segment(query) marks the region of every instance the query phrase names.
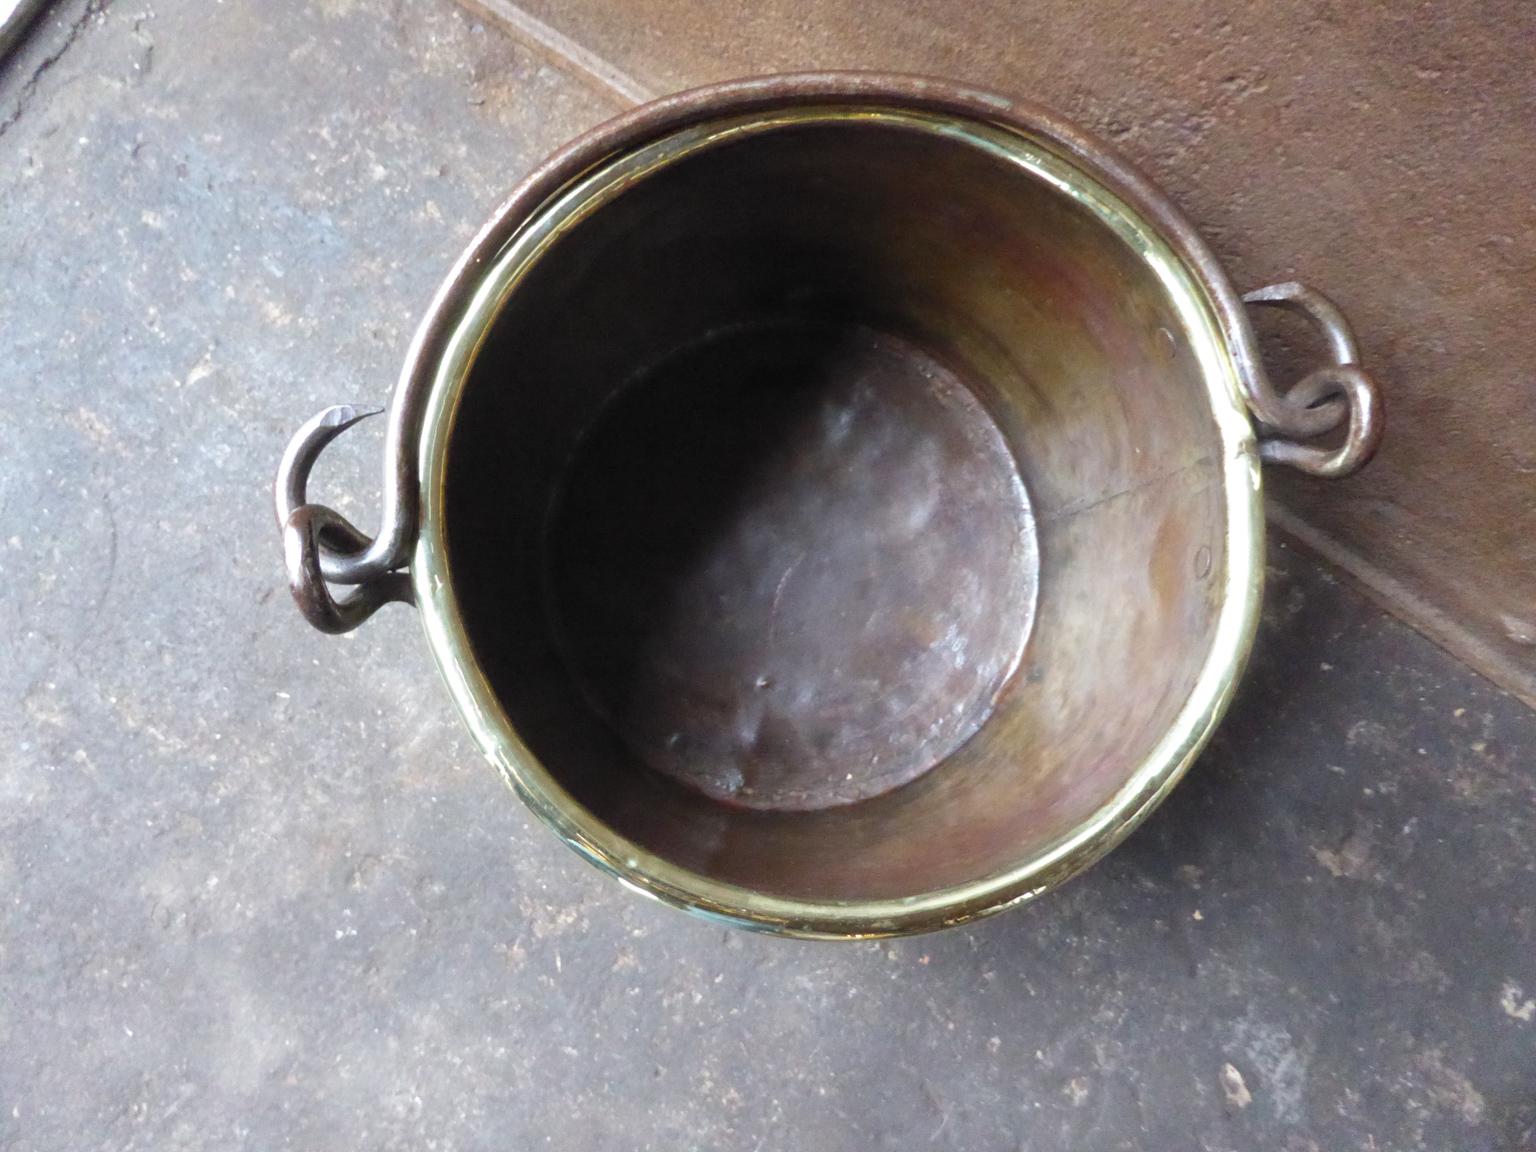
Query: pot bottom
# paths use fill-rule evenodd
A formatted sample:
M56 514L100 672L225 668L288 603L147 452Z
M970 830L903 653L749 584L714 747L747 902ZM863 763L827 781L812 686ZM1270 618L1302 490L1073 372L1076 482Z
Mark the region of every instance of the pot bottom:
M984 724L1019 663L1033 622L1039 573L1034 518L1016 461L996 423L961 376L903 337L856 325L780 319L717 331L640 372L618 392L579 441L549 512L545 535L545 605L565 663L591 707L645 765L718 801L756 809L809 810L856 802L904 785L945 760Z

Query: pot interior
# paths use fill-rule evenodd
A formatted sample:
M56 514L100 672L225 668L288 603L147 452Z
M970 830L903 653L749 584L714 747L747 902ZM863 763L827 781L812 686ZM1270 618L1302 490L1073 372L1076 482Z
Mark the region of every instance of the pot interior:
M1223 443L1211 402L1213 338L1169 289L1168 270L1134 234L983 139L918 116L803 115L714 138L590 198L518 278L465 376L449 438L442 501L450 578L473 657L527 749L578 805L652 855L713 880L816 902L899 899L982 881L1040 857L1120 797L1181 713L1213 650L1229 564Z

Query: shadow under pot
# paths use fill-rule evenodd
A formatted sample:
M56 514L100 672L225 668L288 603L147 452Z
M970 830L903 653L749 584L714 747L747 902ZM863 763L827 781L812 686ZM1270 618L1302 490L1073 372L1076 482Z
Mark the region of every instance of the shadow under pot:
M816 74L716 86L651 104L578 140L527 179L464 255L423 321L390 409L383 529L372 539L305 494L308 471L322 447L360 414L328 408L293 439L276 488L291 581L300 609L324 631L347 630L390 599L418 602L434 656L477 743L534 811L580 852L642 892L746 926L802 935L857 937L936 929L1027 900L1084 868L1125 836L1187 769L1226 707L1252 641L1262 584L1261 456L1334 477L1363 464L1380 436L1379 404L1343 318L1320 294L1290 283L1249 295L1308 315L1326 338L1331 360L1284 394L1266 383L1242 304L1204 244L1164 197L1104 145L1038 108L907 78Z

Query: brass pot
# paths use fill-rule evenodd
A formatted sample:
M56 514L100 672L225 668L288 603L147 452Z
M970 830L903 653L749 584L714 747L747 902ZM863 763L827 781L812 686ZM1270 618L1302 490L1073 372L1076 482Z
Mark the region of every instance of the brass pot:
M1332 361L1283 394L1266 383L1242 303L1205 244L1162 194L1103 143L1038 107L915 78L825 73L729 83L664 99L597 128L544 163L495 214L438 292L412 346L390 409L383 528L373 539L305 496L317 453L360 413L328 408L297 433L280 467L276 497L293 593L304 614L323 631L346 631L391 599L420 605L431 650L478 745L527 805L574 848L633 888L681 907L752 928L806 936L863 937L937 929L1026 901L1082 870L1126 836L1182 776L1225 711L1251 645L1263 584L1260 458L1335 477L1361 466L1380 437L1379 403L1342 316L1316 292L1288 283L1246 297L1303 311L1328 338Z

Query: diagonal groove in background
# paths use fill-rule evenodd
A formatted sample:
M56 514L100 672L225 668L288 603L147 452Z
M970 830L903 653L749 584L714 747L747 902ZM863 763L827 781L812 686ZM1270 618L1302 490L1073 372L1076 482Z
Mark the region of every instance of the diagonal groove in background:
M555 62L577 74L589 83L594 83L624 106L644 104L659 95L619 67L508 0L459 0L463 6L485 18L500 24L532 46L553 57Z

